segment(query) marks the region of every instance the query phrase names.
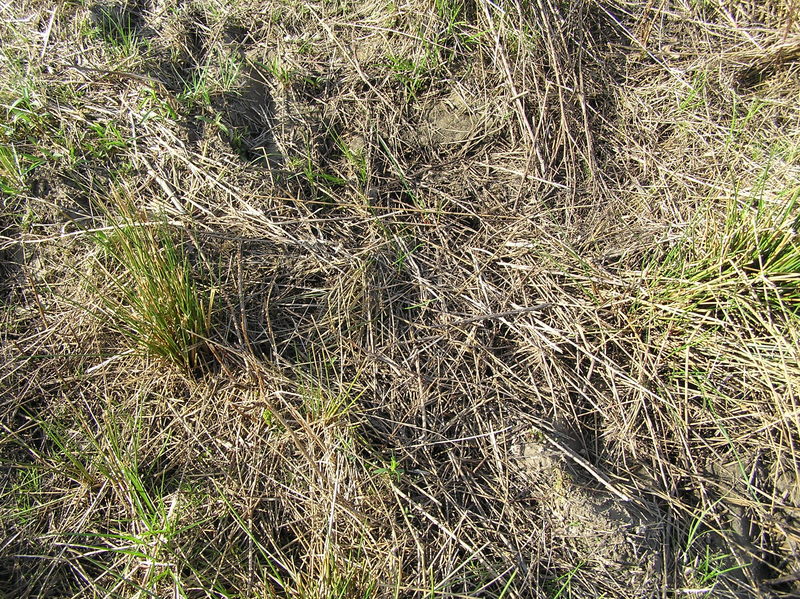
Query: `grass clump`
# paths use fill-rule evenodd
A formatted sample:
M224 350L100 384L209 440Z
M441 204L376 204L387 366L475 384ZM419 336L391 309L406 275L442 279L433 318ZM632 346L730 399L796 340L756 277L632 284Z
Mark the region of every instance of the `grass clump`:
M723 222L708 214L698 219L704 229L691 228L682 242L678 243L665 258L657 261L647 278L657 291L658 299L686 313L703 313L723 320L734 314L742 315L755 326L767 311L783 312L788 316L795 313L800 305L800 250L795 229L797 190L780 194L774 203L757 202L755 206L736 200L730 202ZM743 307L750 311L742 314Z
M95 241L103 251L104 260L98 260L98 264L113 293L101 297L104 314L109 317L112 326L138 347L150 354L189 369L200 366L204 346L210 330L215 293L202 291L195 279L193 266L169 225L163 220L149 221L129 204L122 204L120 216L112 218L112 225L105 231L95 234Z

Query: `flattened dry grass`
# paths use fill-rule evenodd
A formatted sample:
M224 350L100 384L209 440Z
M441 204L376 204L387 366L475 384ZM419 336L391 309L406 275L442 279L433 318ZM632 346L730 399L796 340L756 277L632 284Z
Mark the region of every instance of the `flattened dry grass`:
M2 8L0 107L2 371L0 375L0 594L17 597L273 597L277 598L794 596L798 591L799 292L798 199L800 140L797 75L798 21L790 3L485 2L447 0L371 3L274 1L245 3L15 3Z

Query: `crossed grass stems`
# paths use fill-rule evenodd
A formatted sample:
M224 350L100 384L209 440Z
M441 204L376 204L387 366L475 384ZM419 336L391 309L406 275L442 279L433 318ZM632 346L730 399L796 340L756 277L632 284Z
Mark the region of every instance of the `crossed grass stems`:
M652 300L653 288L660 291L655 304L663 308L648 313L657 327L659 319L669 324L690 314L707 314L713 323L711 330L732 321L754 327L764 305L791 317L797 310L796 272L800 264L798 248L793 242L791 217L795 198L794 194L777 213L762 205L755 208L735 201L720 229L703 236L692 231L647 277L652 283L644 299ZM202 355L201 346L212 332L213 293L200 292L189 259L175 242L174 233L164 221L143 222L130 205L118 202L122 215L108 231L94 235L102 251L100 265L106 258L112 264L103 267L104 277L115 288L117 299L103 299L104 308L122 335L151 354L188 369L197 367ZM713 505L692 521L685 544L686 559L692 562L698 586L711 592L720 577L751 565L733 562L734 554L722 552L699 540L714 533L704 522ZM357 404L359 395L352 395L355 382L333 397L328 390L301 385L299 389L310 418L338 419ZM163 500L153 500L143 491L134 471L128 472L135 495L134 503L157 519L145 527L146 534L166 534ZM382 464L366 464L373 474L387 477L391 484L400 483L404 470L394 455ZM555 596L570 596L570 585L580 566L559 578ZM707 395L706 406L736 455L735 445L716 414L712 395ZM677 372L679 385L682 376L691 376L692 383L711 392L696 375ZM684 323L688 337L696 337L688 322ZM349 583L344 579L336 583L350 589ZM268 409L263 417L273 420ZM132 553L142 559L144 554Z
M796 239L796 188L774 189L769 164L751 191L734 192L722 211L716 195L697 211L680 239L661 250L643 252L637 268L616 272L594 267L581 257L555 256L538 246L536 260L567 280L543 285L537 291L554 296L556 305L583 306L590 341L586 330L555 340L587 355L621 340L626 353L652 359L650 340L657 340L666 359L660 361L652 385L664 394L659 399L640 378L623 381L651 401L663 400L668 416L657 422L677 444L693 440L682 434L695 423L686 420L691 413L713 437L712 450L735 458L744 487L753 487L746 465L747 439L776 418L791 423L791 406L781 402L781 383L772 388L772 381L791 381L794 350L786 330L797 326L798 249ZM111 225L93 238L99 253L94 265L103 285L93 284L99 307L94 313L135 351L169 363L173 372L193 372L216 359L206 351L222 313L211 274L200 267L180 227L138 210L124 200L114 200L106 213ZM177 539L202 528L206 520L191 518L191 506L212 500L188 486L179 492L144 480L161 478L141 461L143 420L123 420L124 434L111 428L87 429L86 439L108 438L108 446L72 447L68 427L37 420L75 481L91 481L99 476L86 466L86 454L107 456L100 477L117 482L122 503L130 506L129 521L119 521L119 528L71 542L73 549L84 549L90 562L104 550L118 556L122 562L93 561L123 589L134 578L144 591L165 584L182 585L182 567L194 568L192 561L176 552ZM704 495L694 504L667 497L686 518L675 537L685 563L694 566L696 590L711 593L725 574L759 559L717 550L701 542L715 531L724 541L729 513L725 505ZM491 37L465 25L465 17L455 3L436 2L441 35L415 53L388 56L386 76L398 83L408 103L423 97L447 66L441 48L468 48ZM363 389L356 381L321 381L332 368L320 366L312 379L292 386L302 406L284 427L267 407L258 412L259 420L281 433L298 426L352 428L348 415L359 423ZM3 191L15 196L24 195L26 182L49 156L37 150L27 151L28 131L47 127L52 115L43 115L30 93L7 103L6 135L26 140L2 149ZM219 488L212 497L240 535L238 541L275 586L311 597L323 589L298 571L286 578L292 567L254 528L249 510ZM366 458L349 449L342 454L360 465L361 475L380 488L405 492L415 481L415 467L393 453ZM364 573L341 566L346 561L329 553L317 564L330 596L378 595L383 591L369 586ZM677 101L676 112L687 120L676 130L690 136L692 119L704 119L712 104L709 72L688 76L689 91ZM88 130L86 157L112 161L130 149L121 125L95 122ZM591 580L591 565L579 560L549 573L551 595L562 597L580 593L582 579ZM721 147L734 153L766 107L757 103L735 108ZM307 154L297 165L309 185L326 197L344 195L342 179L325 177L327 171ZM207 69L184 82L185 92L176 99L189 110L210 105L214 69ZM394 261L398 274L410 277L436 242L415 231L413 241ZM100 31L124 58L142 51L130 25ZM373 152L384 153L406 192L415 193L404 174L403 158L382 137ZM521 29L505 48L508 56L532 50L541 31ZM35 495L42 492L45 476L29 468L17 483ZM370 177L365 158L340 148L362 179ZM191 574L223 595L226 584L195 568ZM30 523L38 509L29 497L17 509L22 521ZM278 82L288 85L295 76L277 63L269 63ZM593 358L591 372L619 367L610 357ZM776 414L761 420L755 417L765 399L774 402ZM513 574L500 584L495 596L515 593ZM476 579L488 575L484 564L462 563L459 572L474 568ZM556 361L552 373L566 381L574 374ZM358 443L347 432L336 429L342 448ZM654 440L655 451L674 451L674 444ZM433 597L446 586L432 580L426 592ZM769 356L782 363L789 375L781 379ZM377 218L385 242L396 233ZM768 501L758 493L748 499L760 510ZM311 362L337 363L324 350ZM744 378L740 389L725 383L738 373ZM459 30L474 33L468 40L451 38ZM414 301L412 306L436 305L435 300ZM357 306L365 322L376 316ZM425 210L421 197L413 196L416 209ZM233 62L228 72L234 78L239 69ZM610 415L614 406L600 406ZM624 396L613 382L608 387Z

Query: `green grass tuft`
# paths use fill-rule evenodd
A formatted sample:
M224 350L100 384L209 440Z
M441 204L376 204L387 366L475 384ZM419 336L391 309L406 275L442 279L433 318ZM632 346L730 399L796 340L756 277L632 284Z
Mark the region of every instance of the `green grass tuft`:
M110 317L115 328L137 346L154 355L186 368L198 367L206 339L210 330L215 293L202 291L194 278L193 267L167 222L144 222L135 216L141 216L130 206L123 206L121 215L114 220L110 230L94 235L107 260L98 260L114 292L101 298L104 311Z

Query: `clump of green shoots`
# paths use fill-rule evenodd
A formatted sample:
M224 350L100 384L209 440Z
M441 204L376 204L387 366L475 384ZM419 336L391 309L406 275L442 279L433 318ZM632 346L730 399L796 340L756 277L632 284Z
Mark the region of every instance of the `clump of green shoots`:
M795 217L798 191L793 189L780 196L776 206L768 206L761 201L754 207L735 202L728 208L726 221L715 228L706 222L707 231L694 231L665 258L660 267L661 278L654 278L667 292L660 300L681 306L688 313L709 312L722 319L732 311L754 323L760 322L765 309L790 314L800 309L800 288L797 276L800 271L800 248L797 244L793 221Z
M193 278L193 267L166 221L148 221L129 204L122 204L121 216L113 218L110 229L95 236L107 259L100 265L116 293L102 298L105 313L110 316L119 332L148 353L160 357L185 368L197 368L211 325L214 293L202 291Z

